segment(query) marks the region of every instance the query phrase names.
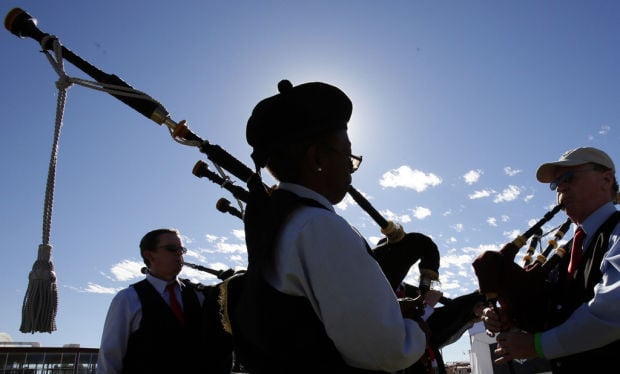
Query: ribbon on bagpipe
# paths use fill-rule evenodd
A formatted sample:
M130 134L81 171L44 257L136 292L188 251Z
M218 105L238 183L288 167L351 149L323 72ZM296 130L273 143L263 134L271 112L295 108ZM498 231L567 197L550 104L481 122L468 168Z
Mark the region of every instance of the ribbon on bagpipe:
M543 264L543 255L539 256L535 262L523 267L514 262L515 257L521 247L550 220L561 210L562 206L558 204L523 234L504 246L498 251L486 251L477 257L472 264L479 282L480 292L485 295L487 300L496 308L498 301L510 320L525 331L541 331L544 327L544 313L540 306L544 306L548 296L545 284L545 280L549 271L558 262L566 251L556 249L556 253ZM556 233L554 239L550 241L544 255L546 257L551 250L557 247L557 243L563 236L571 221L566 221Z

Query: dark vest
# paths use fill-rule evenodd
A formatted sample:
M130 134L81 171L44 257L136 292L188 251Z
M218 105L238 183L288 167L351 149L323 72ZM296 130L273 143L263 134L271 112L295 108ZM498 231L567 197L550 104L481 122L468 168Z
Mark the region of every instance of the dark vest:
M609 238L612 231L620 221L620 212L615 212L594 234L586 251L583 260L578 269L575 279L570 282L566 283L568 263L571 257L566 255L558 269L557 299L552 303L552 315L550 328L565 322L575 310L582 304L592 299L594 295L594 287L602 278L600 267L603 257L608 250ZM596 349L556 359L550 361L554 373L579 373L586 369L590 372L595 372L599 369L605 369L612 366L617 362L620 351L620 341L616 341L603 347Z
M236 351L248 371L253 374L302 373L370 373L370 371L351 367L346 364L328 336L322 323L316 314L307 298L283 294L272 287L264 279L262 269L267 260L271 259L276 236L289 214L302 205L322 207L317 202L299 197L287 191L277 190L271 194L270 201L262 201L262 212L252 212L250 203L248 203L246 213L246 239L248 243L249 265L241 285L240 296L232 309L231 322Z
M192 287L183 282L186 286L182 288L182 297L184 309L185 324L183 328L170 308L151 284L146 279L132 285L138 294L142 308L142 316L140 327L130 335L126 354L123 360L123 373L204 373L208 364L201 355L205 352L203 318L199 301Z

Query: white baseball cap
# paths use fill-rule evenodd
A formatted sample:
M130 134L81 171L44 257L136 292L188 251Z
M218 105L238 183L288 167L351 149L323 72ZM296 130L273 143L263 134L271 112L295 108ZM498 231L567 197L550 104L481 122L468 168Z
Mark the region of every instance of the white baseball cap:
M549 183L553 181L555 177L555 172L558 167L563 167L576 166L591 163L600 165L610 169L615 173L615 167L613 162L609 156L604 152L598 149L591 147L582 147L566 151L558 161L546 163L539 166L536 175L538 181L545 183Z

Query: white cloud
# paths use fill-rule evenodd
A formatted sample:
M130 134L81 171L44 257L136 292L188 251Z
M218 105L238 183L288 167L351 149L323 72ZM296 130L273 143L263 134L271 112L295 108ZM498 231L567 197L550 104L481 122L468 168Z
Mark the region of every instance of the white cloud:
M413 170L407 166L402 166L397 169L393 169L384 174L383 175L380 181L380 185L384 187L403 187L413 189L419 192L425 191L429 187L433 187L442 183L442 179L432 173L426 174L424 172L417 170Z
M470 255L466 254L454 255L456 254L450 254L441 256L441 267L449 268L453 266L460 268L471 268L471 264L474 258Z
M223 241L216 244L216 251L220 253L243 253L247 252L247 250L245 244L241 243L228 243L224 241Z
M247 252L245 244L245 231L237 229L232 231L232 234L238 242L234 243L230 243L228 237L224 236L219 237L215 235L209 234L205 235L212 247L199 250L202 253L206 253L210 254L215 253L245 253ZM206 259L202 254L196 253L192 251L188 251L187 256L199 258L202 262Z
M210 284L218 282L217 276L206 271L191 268L187 267L184 267L179 275L181 278L185 278L190 280L190 281L195 283ZM206 266L204 267L214 270L213 268Z
M512 240L515 238L520 235L520 230L516 229L515 230L504 232L503 233L504 237L509 238L507 239Z
M478 199L482 198L489 197L493 191L487 190L483 190L479 191L476 191L472 194L468 195L469 199Z
M493 202L497 203L509 201L513 201L513 200L517 199L520 194L520 190L518 186L511 185L505 189L500 193L496 195L493 201Z
M406 223L411 222L411 217L408 215L400 215L400 216L388 209L389 210L382 211L381 214L386 220L391 221L403 223Z
M88 286L84 289L81 291L83 292L99 294L115 294L123 288L123 287L118 288L108 287L103 286L90 282L88 282Z
M492 217L490 217L487 219L487 223L491 226L497 227L495 226L497 226L497 222L496 218Z
M522 170L518 169L512 169L512 168L508 166L509 167L505 167L504 170L505 174L509 176L513 176L518 174L522 172Z
M243 269L244 268L245 270L245 264L246 260L245 257L242 256L237 254L234 254L229 257L231 261L238 263L243 263L244 265Z
M195 241L193 239L185 235L181 234L180 236L182 240L183 243L187 245L187 244L191 244Z
M237 239L241 241L245 241L245 231L240 229L235 229L237 230L233 230L233 236Z
M114 280L119 281L126 281L134 279L142 276L141 270L145 263L135 261L127 260L123 260L123 261L112 266L110 270L114 277Z
M483 173L481 170L469 170L463 177L463 178L468 185L471 185L477 182Z
M357 204L353 198L348 194L346 194L343 200L341 200L338 204L334 205L339 209L344 211L345 210L351 205L355 205ZM366 200L370 200L370 198L364 193L360 191L359 191Z
M598 133L600 134L598 135L607 135L611 128L611 127L607 125L602 125L600 129Z
M202 253L206 251L202 250L195 251L197 250L188 250L188 251L184 256L184 260L187 262L205 262L206 258ZM190 261L187 260L190 259Z
M417 207L413 209L412 210L413 214L417 219L421 220L431 215L431 210L427 208L423 207Z

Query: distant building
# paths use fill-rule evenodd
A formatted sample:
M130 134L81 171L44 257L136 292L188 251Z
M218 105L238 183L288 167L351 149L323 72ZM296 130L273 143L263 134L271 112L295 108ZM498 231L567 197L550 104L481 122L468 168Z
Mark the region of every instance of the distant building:
M94 374L96 370L98 348L80 348L80 346L75 344L66 345L63 347L40 347L38 343L26 343L6 341L0 341L0 373L7 374L53 374L58 373L69 374L73 373L86 374Z
M446 363L445 367L446 369L447 374L469 374L472 372L470 363L468 362L455 362L453 363Z
M5 336L0 333L0 374L19 374L23 373L34 374L71 373L94 374L96 370L98 348L81 348L79 344L72 344L61 347L41 347L35 342L12 342L9 335ZM471 347L471 362L464 362L446 363L446 370L448 374L497 374L512 373L519 374L550 373L548 361L541 359L530 360L524 361L516 360L511 364L512 368L507 365L497 365L493 362L492 353L496 346L495 338L487 336L481 323L477 323L469 331Z

